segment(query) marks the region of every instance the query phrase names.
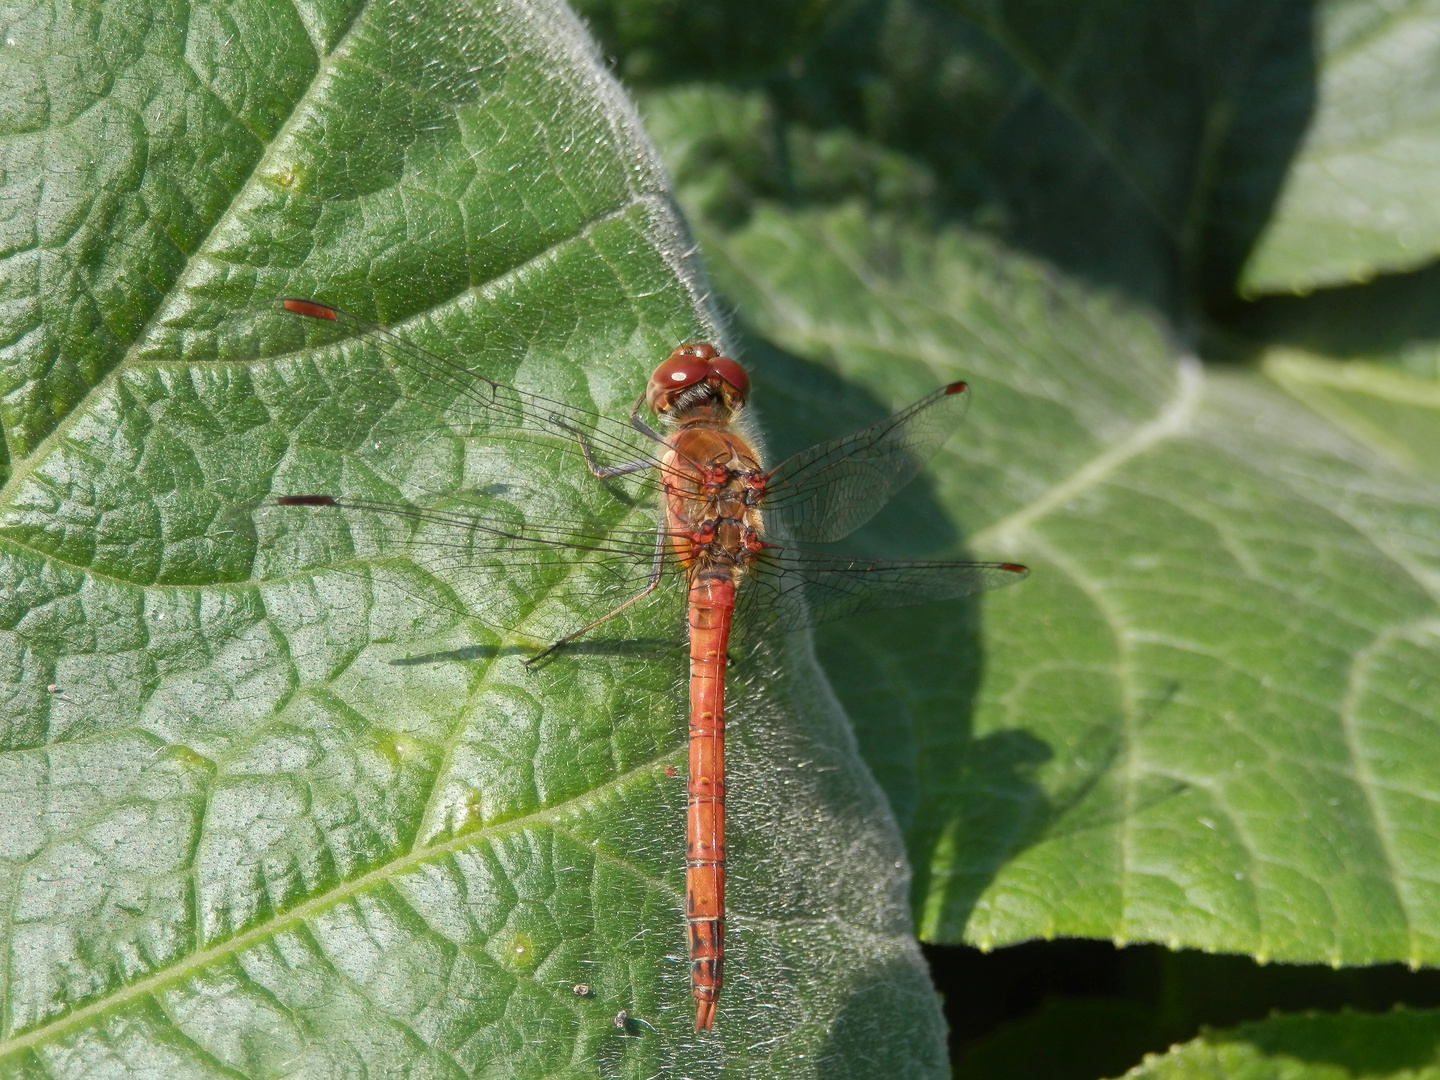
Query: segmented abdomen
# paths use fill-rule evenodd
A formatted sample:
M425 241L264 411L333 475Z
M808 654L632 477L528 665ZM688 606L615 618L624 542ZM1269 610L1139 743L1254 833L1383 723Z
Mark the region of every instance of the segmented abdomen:
M736 587L730 578L701 573L689 588L690 687L689 764L687 828L686 910L693 993L696 1004L696 1030L710 1030L722 979L724 944L724 701L726 654Z

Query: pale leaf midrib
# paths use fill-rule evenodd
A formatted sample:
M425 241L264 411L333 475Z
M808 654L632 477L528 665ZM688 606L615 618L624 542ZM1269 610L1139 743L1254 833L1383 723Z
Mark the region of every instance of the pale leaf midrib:
M1187 354L1177 359L1178 382L1175 393L1152 420L1135 428L1125 437L1086 462L1025 506L973 534L968 543L977 549L993 547L1014 551L1024 550L1025 536L1035 522L1083 492L1097 485L1122 466L1156 444L1184 433L1188 428L1202 397L1205 378L1199 359Z
M1407 876L1401 872L1403 861L1395 850L1382 806L1376 795L1381 789L1362 749L1356 727L1357 714L1371 656L1404 632L1404 627L1385 630L1351 657L1345 693L1336 710L1342 739L1353 773L1353 779L1365 804L1370 830L1387 874L1387 880L1403 923L1409 956L1404 959L1414 968L1424 959L1416 939L1416 921L1402 885Z

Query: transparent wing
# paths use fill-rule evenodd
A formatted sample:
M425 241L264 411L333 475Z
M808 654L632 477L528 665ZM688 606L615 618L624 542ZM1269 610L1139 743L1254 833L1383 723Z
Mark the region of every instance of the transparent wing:
M332 343L356 342L375 350L399 379L405 397L440 412L464 434L472 437L503 438L529 433L551 436L572 444L579 454L582 438L600 466L619 467L619 472L641 474L641 481L655 484L661 445L631 425L493 380L456 361L425 348L381 326L312 300L286 299L266 309L295 323L331 324L339 331Z
M931 394L907 408L861 431L816 445L785 460L771 471L764 506L768 528L781 538L806 543L821 543L841 540L876 514L897 492L917 476L928 461L955 430L967 410L970 396L965 383L953 383Z
M745 576L737 602L737 613L750 625L781 633L871 610L906 607L954 599L1014 584L1028 575L1028 568L1010 563L950 561L903 561L857 558L769 546Z
M686 580L664 531L599 525L560 526L525 522L519 513L493 514L328 496L291 496L255 511L258 578L324 569L384 581L425 602L503 630L518 630L546 597L558 597L568 623L543 629L557 638L609 612L646 589L656 574ZM1023 565L987 562L877 560L768 546L742 577L736 612L749 631L785 632L867 611L946 601L1015 583L1029 574ZM682 589L656 589L656 603L683 603Z
M673 556L655 529L597 524L566 526L525 522L521 513L497 508L495 514L478 514L465 510L325 496L288 496L252 511L257 555L255 576L262 579L331 570L370 582L379 580L421 601L505 631L524 631L526 636L559 637L612 610L644 590L654 573L673 569ZM529 617L545 600L557 599L555 625L533 626Z

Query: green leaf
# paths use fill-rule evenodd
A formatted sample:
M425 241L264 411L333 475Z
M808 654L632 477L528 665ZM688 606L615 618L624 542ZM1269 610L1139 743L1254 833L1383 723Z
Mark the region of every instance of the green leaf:
M0 412L11 454L26 457L122 359L155 307L256 165L295 101L319 71L314 42L329 48L353 12L343 5L306 8L309 24L297 11L276 6L198 7L190 20L182 8L135 6L82 9L65 18L44 7L19 7L7 16L0 72L0 136L5 140L3 268L0 272L4 351L0 355Z
M933 164L950 211L1074 272L1163 307L1186 329L1205 307L1273 291L1305 291L1422 266L1436 257L1440 225L1430 187L1437 151L1435 12L1429 4L1378 5L1362 0L1276 0L1258 5L1206 0L1160 5L1124 0L1012 4L985 0L945 0L932 4L877 0L853 25L855 40L804 58L791 115L817 127L842 122ZM808 103L834 100L829 112Z
M1299 353L1276 349L1267 356L1265 370L1270 377L1316 411L1352 434L1357 440L1385 453L1403 467L1440 478L1440 384L1378 366L1358 363L1343 364Z
M1314 112L1271 214L1238 282L1242 293L1305 292L1323 286L1367 281L1376 275L1420 268L1440 255L1440 212L1434 199L1434 174L1440 158L1440 12L1434 3L1378 5L1361 0L1328 0L1315 6L1314 72L1297 65L1287 86L1274 87L1276 97L1314 93ZM1254 138L1267 138L1256 127Z
M1278 1016L1226 1030L1212 1031L1161 1056L1153 1056L1125 1076L1143 1080L1224 1080L1231 1077L1247 1080L1348 1080L1355 1078L1403 1077L1407 1080L1428 1080L1440 1075L1440 1012L1398 1010L1384 1015L1369 1015L1345 1010L1337 1014Z
M1153 313L957 225L926 227L858 203L789 209L757 200L743 223L701 222L702 247L723 291L759 338L760 406L814 424L834 415L877 415L922 387L965 377L975 392L971 419L934 464L933 480L855 540L873 553L969 554L1030 562L1033 577L967 611L938 607L831 629L818 636L820 654L901 822L917 872L914 901L923 938L990 946L1055 934L1141 940L1299 962L1428 964L1440 957L1440 896L1433 888L1440 735L1440 503L1433 482L1345 433L1253 371L1209 367L1178 349ZM671 106L697 116L694 95L709 94L712 112L754 110L743 97L690 89L646 99L658 133ZM674 158L684 200L701 189L686 158Z
M559 4L413 2L286 8L254 3L32 9L8 22L3 53L7 204L5 424L14 469L0 497L0 895L5 906L1 1070L4 1076L696 1076L942 1075L944 1027L908 922L902 843L803 639L770 643L734 666L727 978L714 1036L695 1036L683 924L684 776L685 707L682 598L675 594L535 673L520 660L585 609L585 571L539 567L527 578L484 577L451 559L427 561L325 508L276 508L274 493L485 500L496 513L542 512L600 528L653 523L653 507L591 481L568 440L517 445L475 438L412 398L371 346L334 341L272 314L276 296L313 296L386 323L493 376L623 418L650 368L678 341L719 334L656 160L623 93L598 67L580 25ZM517 614L524 636L497 635L492 625Z

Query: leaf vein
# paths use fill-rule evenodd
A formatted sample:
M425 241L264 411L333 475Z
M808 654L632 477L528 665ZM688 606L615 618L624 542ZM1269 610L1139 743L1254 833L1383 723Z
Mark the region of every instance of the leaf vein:
M1178 381L1175 394L1154 419L1136 428L1127 436L1091 459L1024 507L974 534L969 542L977 549L997 546L1002 550L1018 550L1036 541L1031 527L1037 521L1086 490L1099 484L1121 467L1154 445L1184 433L1193 419L1203 395L1204 375L1198 358L1187 354L1177 360Z
M675 754L670 747L620 775L577 796L514 819L467 832L431 847L414 851L306 901L272 919L206 949L202 949L172 967L160 971L0 1043L0 1059L32 1047L128 1002L144 998L216 961L236 955L292 927L306 925L308 919L374 887L388 883L410 869L494 838L542 824L556 830L561 816L584 806L665 765Z

